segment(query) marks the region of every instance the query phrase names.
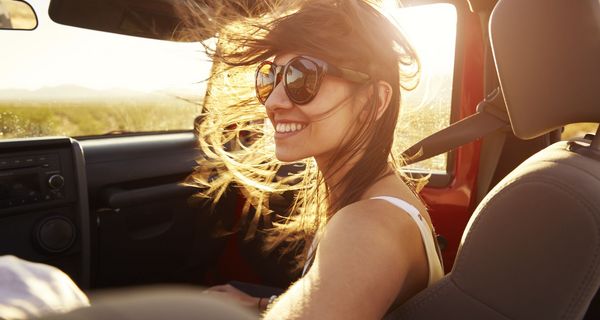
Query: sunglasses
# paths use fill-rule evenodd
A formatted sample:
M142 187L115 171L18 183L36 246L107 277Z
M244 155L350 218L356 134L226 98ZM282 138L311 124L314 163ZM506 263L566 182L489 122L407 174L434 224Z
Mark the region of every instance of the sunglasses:
M370 80L370 76L364 73L331 65L322 60L306 56L296 56L284 65L279 66L270 61L263 61L258 67L256 71L255 82L256 95L260 103L264 105L266 101L277 85L282 81L284 86L285 91L288 97L294 104L301 105L307 104L315 97L319 90L323 78L326 74L351 81L357 83L365 83Z

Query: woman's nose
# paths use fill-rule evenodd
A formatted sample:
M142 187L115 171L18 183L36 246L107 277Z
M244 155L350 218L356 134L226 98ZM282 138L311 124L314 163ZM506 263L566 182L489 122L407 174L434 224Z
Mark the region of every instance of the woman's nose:
M272 111L278 109L288 109L293 107L293 103L289 99L285 91L284 84L281 82L276 85L276 86L265 102L266 109Z

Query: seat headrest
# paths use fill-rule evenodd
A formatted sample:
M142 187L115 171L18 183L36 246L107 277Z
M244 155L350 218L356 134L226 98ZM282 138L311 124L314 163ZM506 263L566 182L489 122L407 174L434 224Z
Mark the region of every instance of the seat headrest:
M600 122L600 0L500 0L492 12L490 23L490 33L492 48L500 82L514 134L521 139L529 139L534 138L566 124L582 122Z

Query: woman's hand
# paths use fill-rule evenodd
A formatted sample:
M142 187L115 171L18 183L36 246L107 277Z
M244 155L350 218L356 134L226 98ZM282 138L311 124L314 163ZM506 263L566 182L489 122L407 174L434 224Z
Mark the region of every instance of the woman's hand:
M249 308L259 311L263 311L259 309L259 298L251 296L228 284L210 287L210 288L206 290L206 293L219 297L224 297L224 298L233 300L240 305Z

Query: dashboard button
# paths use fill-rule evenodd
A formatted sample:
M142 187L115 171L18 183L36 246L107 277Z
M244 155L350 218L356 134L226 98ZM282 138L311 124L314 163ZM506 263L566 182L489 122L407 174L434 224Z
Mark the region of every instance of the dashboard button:
M52 192L51 194L51 198L54 199L59 199L63 198L63 194L60 192Z
M49 187L56 190L62 188L64 185L64 177L60 175L56 174L54 175L53 175L48 179L48 183Z

